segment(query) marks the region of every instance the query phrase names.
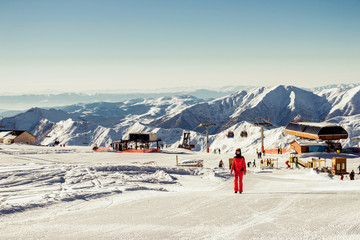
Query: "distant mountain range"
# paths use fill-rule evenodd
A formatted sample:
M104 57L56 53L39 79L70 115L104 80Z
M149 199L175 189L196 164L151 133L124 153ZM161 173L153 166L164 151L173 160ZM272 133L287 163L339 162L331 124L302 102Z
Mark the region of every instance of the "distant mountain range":
M102 92L94 93L71 93L49 94L32 94L10 95L0 95L0 116L8 116L12 113L8 110L27 109L32 107L51 108L58 106L63 106L81 103L106 102L119 102L139 98L157 98L169 96L176 96L189 95L203 99L214 99L228 95L240 89L250 89L250 86L226 86L216 90L204 89L200 89L188 91L173 89L154 90L153 92L134 92L126 93L122 92L118 93L100 93Z
M241 90L220 98L209 100L188 95L156 98L139 98L117 102L99 102L76 104L50 109L34 108L11 117L6 117L1 121L1 125L8 129L17 129L26 130L36 135L39 144L48 144L57 140L63 143L74 145L107 145L114 141L125 137L131 131L150 131L155 132L170 146L176 146L180 142L184 131L191 131L192 140L198 145L197 150L202 150L205 146L204 128L198 128L200 121L211 120L217 125L210 128L211 142L225 151L230 150L233 143L248 149L259 143L260 136L257 129L251 126L254 118L269 118L274 125L274 129L266 131L270 134L267 141L268 147L286 146L290 137L284 135L283 128L290 120L297 119L319 122L326 121L342 124L345 129L349 132L350 138L344 141L345 146L351 146L355 143L350 141L352 136L360 135L360 85L350 88L340 87L319 89L315 91L310 91L291 86L281 86L255 88L247 90ZM232 130L238 135L244 128L253 134L246 140L229 142L225 137L227 131Z

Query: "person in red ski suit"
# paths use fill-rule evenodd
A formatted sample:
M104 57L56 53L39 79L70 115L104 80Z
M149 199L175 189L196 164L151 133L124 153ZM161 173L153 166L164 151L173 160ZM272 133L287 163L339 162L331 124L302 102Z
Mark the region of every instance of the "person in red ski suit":
M235 155L236 155L233 160L230 173L232 174L233 170L235 173L234 186L234 190L236 194L239 190L240 195L243 191L243 175L246 174L246 166L245 159L241 154L241 150L239 147L237 150L236 148Z

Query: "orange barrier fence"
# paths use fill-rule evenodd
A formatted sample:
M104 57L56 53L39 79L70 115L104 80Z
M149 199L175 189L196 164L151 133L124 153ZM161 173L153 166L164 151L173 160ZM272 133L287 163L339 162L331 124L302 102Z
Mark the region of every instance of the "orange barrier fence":
M129 149L127 150L117 152L119 153L147 153L160 152L160 149Z
M268 154L278 154L278 149L265 149L265 153ZM284 148L283 150L282 148L282 152L283 154L288 152L292 149L288 148Z

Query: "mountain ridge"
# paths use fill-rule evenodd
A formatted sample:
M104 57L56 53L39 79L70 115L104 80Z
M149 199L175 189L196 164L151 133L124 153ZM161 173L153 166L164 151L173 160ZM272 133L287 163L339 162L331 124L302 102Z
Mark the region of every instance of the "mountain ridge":
M193 138L199 145L198 150L203 150L205 142L204 129L198 127L200 120L213 120L218 126L210 128L211 141L217 143L228 140L223 138L230 129L237 132L237 136L245 128L250 128L253 118L258 117L270 118L271 122L275 125L276 145L282 145L279 138L288 139L281 131L290 120L299 119L310 121L338 121L348 127L350 137L360 133L348 119L357 119L360 114L360 86L349 89L328 89L314 92L291 86L279 85L272 87L264 87L237 91L229 95L208 101L191 96L183 96L163 97L152 99L134 99L116 103L100 102L85 104L76 104L63 107L59 109L50 109L32 108L25 112L12 117L3 118L2 123L6 128L26 130L36 135L40 144L46 145L57 140L63 143L75 145L93 144L106 145L125 136L131 131L148 131L157 132L168 145L175 147L181 140L183 131L190 131ZM258 130L253 129L253 134L258 136L247 141L249 145L242 147L250 149L250 144L258 144L259 136L255 134ZM224 145L222 149L229 149ZM345 143L351 145L351 141ZM220 141L215 139L224 139Z

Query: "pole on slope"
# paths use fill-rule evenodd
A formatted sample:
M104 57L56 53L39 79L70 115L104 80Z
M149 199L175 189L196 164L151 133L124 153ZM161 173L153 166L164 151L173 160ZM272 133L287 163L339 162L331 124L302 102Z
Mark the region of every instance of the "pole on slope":
M215 122L214 124L213 121L201 121L198 127L206 127L206 135L207 149L207 153L209 153L210 152L209 147L209 127L214 126L216 126Z
M268 118L269 119L261 118L254 118L254 124L252 125L256 126L260 126L261 128L261 151L263 154L265 150L264 147L264 126L274 126L270 123L270 119Z

